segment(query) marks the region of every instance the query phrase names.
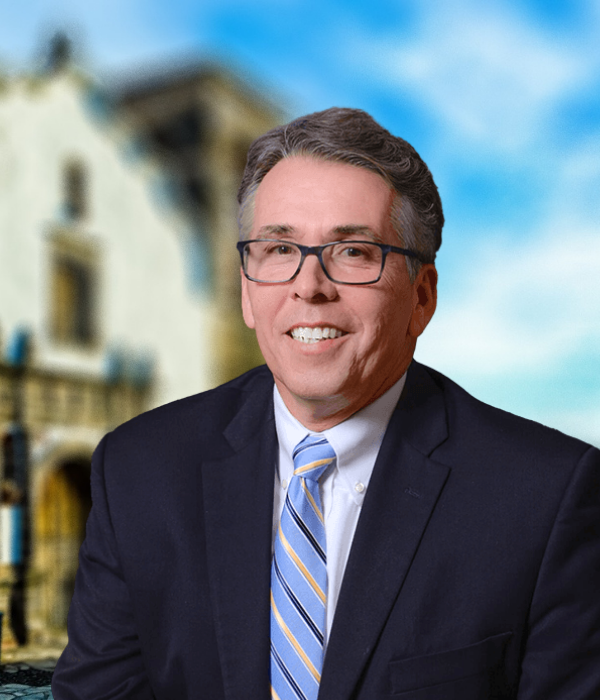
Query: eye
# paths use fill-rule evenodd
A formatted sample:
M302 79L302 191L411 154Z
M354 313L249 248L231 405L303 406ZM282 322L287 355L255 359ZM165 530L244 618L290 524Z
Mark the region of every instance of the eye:
M357 247L351 246L346 246L341 249L341 254L347 257L360 257L364 255L364 250Z
M358 259L371 257L373 254L373 247L366 243L358 241L350 241L337 244L334 248L335 255L340 257Z
M339 265L351 266L355 267L376 266L381 262L381 251L379 247L364 241L343 241L331 247L331 261Z
M281 243L274 243L266 246L266 254L273 256L287 256L293 254L294 250L292 246Z

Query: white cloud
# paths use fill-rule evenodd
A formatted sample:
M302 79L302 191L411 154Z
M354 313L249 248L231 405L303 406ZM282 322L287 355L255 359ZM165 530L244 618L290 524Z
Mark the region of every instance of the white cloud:
M464 265L464 285L450 298L442 298L438 312L418 343L416 358L450 376L479 398L600 446L600 396L596 385L600 371L600 224L584 226L566 218L512 251L492 243L480 247ZM554 384L557 377L572 387L562 400ZM590 379L586 384L569 384L581 381L582 374Z
M442 299L438 313L419 342L418 359L451 374L456 371L476 377L528 372L539 375L556 371L564 360L582 348L600 348L600 238L597 227L577 228L565 223L513 250L500 250L493 243L474 251L472 260L465 262L464 287L451 299Z
M560 42L505 8L463 2L456 4L440 3L438 12L424 11L420 30L408 40L385 36L357 38L349 61L361 64L366 72L393 87L408 91L448 125L454 133L466 139L503 149L515 149L535 138L541 124L557 101L585 86L597 68L596 61L583 47Z

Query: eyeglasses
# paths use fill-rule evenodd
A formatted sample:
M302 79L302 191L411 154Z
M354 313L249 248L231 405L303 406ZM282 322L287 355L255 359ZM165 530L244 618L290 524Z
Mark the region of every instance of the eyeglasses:
M380 280L388 253L396 253L414 258L426 262L414 251L393 246L367 241L339 241L317 246L306 246L282 240L258 239L237 242L237 248L241 257L242 266L245 276L251 281L269 283L285 283L294 279L298 274L307 256L316 255L327 278L334 283L360 285L376 283Z

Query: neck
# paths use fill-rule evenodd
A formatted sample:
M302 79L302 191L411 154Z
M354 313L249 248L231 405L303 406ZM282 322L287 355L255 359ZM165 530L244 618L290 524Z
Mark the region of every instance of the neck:
M292 394L278 384L279 391L286 406L290 412L304 427L314 432L322 432L344 421L360 409L352 407L347 399L342 395L316 399L300 397Z
M390 389L406 371L407 366L400 374L384 382L376 391L369 395L361 395L350 398L342 394L332 396L315 398L299 396L291 392L275 378L275 380L279 393L291 415L295 418L307 429L314 432L322 432L343 422L362 409L374 402Z

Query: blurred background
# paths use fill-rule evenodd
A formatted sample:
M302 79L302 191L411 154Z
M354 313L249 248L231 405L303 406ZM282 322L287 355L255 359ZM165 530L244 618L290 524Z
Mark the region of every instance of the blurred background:
M429 165L440 190L447 220L439 258L439 309L417 348L416 358L450 376L482 400L600 445L600 41L600 3L594 0L567 3L548 0L331 1L271 0L118 0L25 0L0 6L0 610L3 614L3 660L57 654L65 643L66 617L90 500L89 479L91 453L104 432L147 408L217 385L262 361L258 350L240 315L235 196L249 142L272 126L332 105L364 108L389 130L411 142Z

